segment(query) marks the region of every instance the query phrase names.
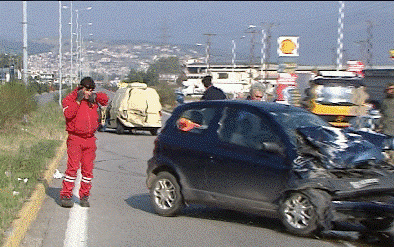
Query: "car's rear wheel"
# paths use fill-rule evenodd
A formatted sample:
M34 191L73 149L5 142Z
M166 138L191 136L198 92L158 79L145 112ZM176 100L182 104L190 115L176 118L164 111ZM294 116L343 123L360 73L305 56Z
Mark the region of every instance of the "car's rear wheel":
M305 236L317 233L323 230L329 230L332 226L332 222L331 199L328 193L320 190L311 189L290 193L283 201L280 206L280 211L282 222L288 231L294 234Z
M156 128L148 130L150 131L151 135L156 136L158 132L158 128Z
M119 134L124 134L125 130L125 129L122 123L118 120L117 119L116 126L116 133Z
M160 172L155 178L152 183L150 190L150 196L151 202L156 213L162 216L173 216L177 214L184 206L183 198L181 193L180 186L178 183L176 178L171 174L167 172Z

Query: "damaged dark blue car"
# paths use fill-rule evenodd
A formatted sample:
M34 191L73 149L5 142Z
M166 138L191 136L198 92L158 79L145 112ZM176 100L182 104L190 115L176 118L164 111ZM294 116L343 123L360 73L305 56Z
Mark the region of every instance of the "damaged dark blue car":
M176 215L185 206L191 204L205 204L267 216L279 218L288 231L300 235L310 235L337 228L343 222L361 226L372 231L383 231L392 227L394 219L394 166L386 161L384 151L392 148L392 139L382 134L360 131L349 128L345 129L334 128L317 116L303 109L281 104L233 100L186 103L177 107L155 141L153 156L148 162L146 183L149 190L152 204L157 213L164 216Z

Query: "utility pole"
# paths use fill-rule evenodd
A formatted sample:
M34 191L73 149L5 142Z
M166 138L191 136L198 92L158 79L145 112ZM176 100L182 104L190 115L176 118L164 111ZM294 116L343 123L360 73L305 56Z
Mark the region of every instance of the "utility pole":
M359 60L362 62L364 62L365 58L364 56L365 52L365 45L367 41L363 40L365 41L359 41L353 42L358 45L359 45Z
M27 65L28 63L27 48L27 1L23 1L23 23L22 21L23 29L23 80L25 85L27 86L28 84Z
M342 69L343 45L342 40L343 42L343 27L344 11L343 13L344 7L344 3L343 1L339 1L340 6L339 8L338 27L338 37L337 60L337 70L338 72L341 68Z
M215 36L216 34L211 33L207 33L203 35L207 36L206 54L206 61L207 69L207 73L209 73L210 67L210 53L211 39L210 41L211 36Z
M372 40L373 36L372 31L373 25L371 20L368 20L367 23L368 23L367 32L367 42L366 40L367 48L367 54L366 65L370 68L372 68Z
M161 29L162 31L161 39L162 45L163 47L168 46L169 46L168 38L170 38L170 36L168 34L168 29L167 20L166 18L163 22L163 25Z
M254 67L255 58L254 54L255 46L255 37L257 33L257 29L256 31L255 26L253 26L253 29L247 28L251 30L245 32L247 33L251 33L252 35L251 39L249 60L249 64L251 68Z

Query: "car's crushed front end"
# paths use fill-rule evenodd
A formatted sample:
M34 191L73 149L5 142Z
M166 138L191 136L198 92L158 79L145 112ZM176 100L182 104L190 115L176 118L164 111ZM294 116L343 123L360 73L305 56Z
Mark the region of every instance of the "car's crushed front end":
M297 128L298 138L297 148L298 156L293 162L294 179L291 188L298 189L313 188L328 192L331 197L334 221L352 221L380 230L389 228L394 220L394 165L386 161L382 152L386 149L390 149L392 141L382 134L358 131L350 129L339 129L331 127L318 126Z

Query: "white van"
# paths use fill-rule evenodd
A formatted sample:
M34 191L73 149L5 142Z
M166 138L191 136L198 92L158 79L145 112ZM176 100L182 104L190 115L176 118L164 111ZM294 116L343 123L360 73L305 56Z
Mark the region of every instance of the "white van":
M117 90L113 99L108 106L102 109L102 122L104 122L104 127L109 128L116 129L116 133L123 134L127 130L144 130L149 131L153 135L157 135L157 131L162 127L161 118L161 113L162 107L160 103L160 98L155 89L149 87L144 83L121 83L118 90Z

